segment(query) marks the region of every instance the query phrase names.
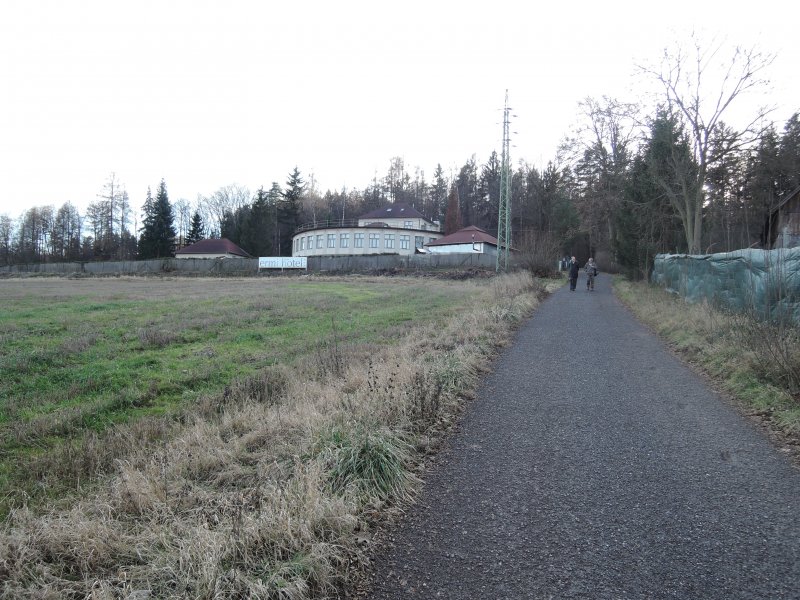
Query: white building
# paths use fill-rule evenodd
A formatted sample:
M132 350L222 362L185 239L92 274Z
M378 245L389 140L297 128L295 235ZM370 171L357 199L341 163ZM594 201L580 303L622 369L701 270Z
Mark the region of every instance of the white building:
M395 203L388 206L362 215L356 220L319 221L299 227L293 237L292 256L336 256L382 254L412 255L427 244L435 241L442 237L439 224L429 220L408 204Z
M473 226L469 226L451 234L425 244L425 249L431 253L446 253L450 254L459 253L477 253L495 255L497 254L497 239L478 227Z

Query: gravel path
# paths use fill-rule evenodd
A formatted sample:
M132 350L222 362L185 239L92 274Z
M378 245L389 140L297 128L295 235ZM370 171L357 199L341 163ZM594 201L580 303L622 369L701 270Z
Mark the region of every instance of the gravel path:
M609 277L599 276L596 291L588 293L582 276L574 293L565 286L545 302L519 332L515 342L497 362L457 431L430 471L420 497L374 562L371 598L383 600L399 598L517 599L522 598L602 598L761 599L800 598L800 472L753 426L676 359L620 305L611 292Z

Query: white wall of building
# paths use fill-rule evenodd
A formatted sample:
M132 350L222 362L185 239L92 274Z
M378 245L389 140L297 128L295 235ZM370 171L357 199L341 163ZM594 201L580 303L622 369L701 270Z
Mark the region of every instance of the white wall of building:
M467 253L484 254L496 254L496 246L482 242L476 242L474 243L450 244L429 246L425 249L431 253L448 254Z
M311 229L295 235L293 239L292 256L343 256L381 254L413 255L416 248L442 237L441 233L437 231L413 229L402 227L341 227L331 228Z

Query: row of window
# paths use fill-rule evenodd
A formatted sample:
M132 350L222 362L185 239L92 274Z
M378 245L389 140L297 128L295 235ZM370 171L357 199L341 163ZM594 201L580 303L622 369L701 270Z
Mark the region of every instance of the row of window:
M338 248L350 248L351 233L330 233L304 236L294 239L294 252L317 249L337 248L337 234L338 236ZM381 234L377 233L369 233L365 240L365 233L359 232L352 234L353 248L364 248L366 240L370 249L380 248ZM395 239L399 237L399 250L410 250L411 235L397 235L393 233L385 233L383 237L383 248L388 250L395 249ZM414 236L415 248L421 248L424 243L424 236ZM437 238L428 238L432 242Z

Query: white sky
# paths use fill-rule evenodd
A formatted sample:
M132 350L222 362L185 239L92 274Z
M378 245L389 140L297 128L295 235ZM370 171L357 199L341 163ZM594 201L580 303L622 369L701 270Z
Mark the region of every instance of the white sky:
M577 102L588 96L638 100L645 84L631 78L636 63L657 62L660 52L678 36L694 28L779 55L769 72L774 92L762 102L779 105L772 118L780 124L800 107L800 45L796 41L797 3L772 0L751 3L674 0L666 4L634 1L534 3L529 0L483 2L308 0L3 0L0 6L0 213L15 217L31 206L74 202L81 210L98 196L112 171L125 186L135 208L143 204L147 188L166 180L170 200L193 200L234 182L254 190L278 180L282 187L295 164L322 189L361 188L387 172L391 156L402 156L411 175L418 165L429 181L438 162L449 176L474 154L483 163L492 150L500 150L502 107L506 88L515 114L512 160L524 159L540 167L555 156L557 144L577 121Z

